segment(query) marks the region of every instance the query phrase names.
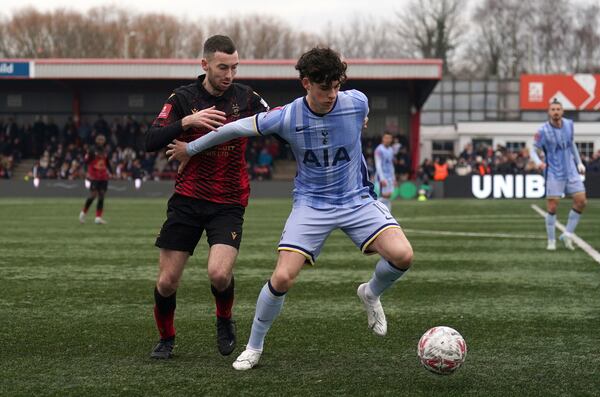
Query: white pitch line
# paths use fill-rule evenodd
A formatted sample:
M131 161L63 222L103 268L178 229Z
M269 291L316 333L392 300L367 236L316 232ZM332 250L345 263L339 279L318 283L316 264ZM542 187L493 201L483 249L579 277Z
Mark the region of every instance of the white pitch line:
M600 253L597 251L585 241L573 233L572 238L574 243L578 245L581 249L594 259L596 262L600 263ZM548 214L536 205L532 203L531 208L544 218ZM566 230L565 226L557 220L556 222L556 226L563 234Z
M472 237L493 238L523 239L544 239L538 235L530 234L523 234L519 235L515 234L499 233L487 233L467 232L445 231L434 230L416 229L409 229L403 228L404 231L408 233L433 235L452 236Z

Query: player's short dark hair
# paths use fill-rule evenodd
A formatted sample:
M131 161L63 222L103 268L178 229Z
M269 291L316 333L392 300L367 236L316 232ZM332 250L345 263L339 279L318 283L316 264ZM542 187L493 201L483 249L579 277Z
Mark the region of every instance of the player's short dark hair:
M203 53L204 59L211 55L217 52L222 52L228 54L233 54L236 50L235 44L228 36L220 35L215 35L210 37L205 41L203 49Z
M329 48L322 48L316 47L305 53L301 56L294 68L299 71L300 79L306 77L313 83L329 85L334 81L339 81L341 85L347 78L346 74L347 64L341 60L339 54Z
M553 98L553 99L550 104L551 105L560 105L561 107L563 106L561 102L556 98Z

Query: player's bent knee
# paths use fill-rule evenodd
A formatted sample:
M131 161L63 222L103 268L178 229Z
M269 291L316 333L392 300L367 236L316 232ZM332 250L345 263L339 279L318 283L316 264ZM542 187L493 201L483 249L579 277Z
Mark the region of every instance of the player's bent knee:
M394 251L392 256L389 260L394 266L400 269L405 270L411 267L413 257L413 252L412 248L409 244L404 246L400 247Z
M177 289L179 284L179 279L172 275L161 275L157 283L157 287L160 294L164 296L169 296L174 293Z
M228 271L218 268L220 269L208 269L208 275L209 279L214 287L218 290L223 290L228 287L231 280L231 275Z
M271 278L271 283L273 288L279 292L287 292L293 285L295 281L295 277L291 274L285 271L278 271L273 274Z

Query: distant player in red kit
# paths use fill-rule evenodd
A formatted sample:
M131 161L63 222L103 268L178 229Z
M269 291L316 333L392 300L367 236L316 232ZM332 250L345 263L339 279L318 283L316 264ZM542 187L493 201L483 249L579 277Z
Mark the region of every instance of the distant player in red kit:
M234 282L233 269L242 237L243 218L250 191L245 154L247 138L238 138L225 143L192 158L178 175L175 184L175 192L168 202L167 216L155 244L159 249L159 272L154 291L154 316L161 339L151 353L151 357L157 359L168 359L172 357L175 337L174 319L176 304L176 292L186 264L205 230L209 247L207 271L216 305L217 347L222 356L231 354L236 346L236 331L232 313L234 298ZM167 100L157 118L145 136L146 151L156 151L164 148L175 139L190 141L202 136L224 124L268 110L267 105L250 87L233 82L239 62L238 53L230 37L217 35L209 38L204 44L201 66L206 73L191 84L177 88Z
M79 219L81 223L85 223L85 217L94 199L98 198L97 202L96 211L95 223L101 225L107 222L102 218L104 203L104 197L107 190L109 177L112 171L105 148L106 138L102 135L98 135L95 140L95 146L91 148L84 158L87 165L87 178L90 182L90 195L86 200L85 204L79 215Z

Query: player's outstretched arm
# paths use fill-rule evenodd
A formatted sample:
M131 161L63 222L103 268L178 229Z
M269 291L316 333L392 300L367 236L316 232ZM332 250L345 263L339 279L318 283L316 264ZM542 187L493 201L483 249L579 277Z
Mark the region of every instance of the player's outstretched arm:
M176 140L167 146L170 149L166 152L169 161L178 160L182 163L179 168L179 173L185 166L185 165L193 155L197 154L209 148L239 137L247 137L260 135L256 127L256 119L254 115L225 125L189 143L182 142Z
M215 130L225 122L226 118L224 112L217 110L214 105L212 107L204 109L190 115L186 116L181 119L172 121L173 116L165 120L157 120L145 134L145 148L148 153L162 149L189 128L205 128L211 130Z

